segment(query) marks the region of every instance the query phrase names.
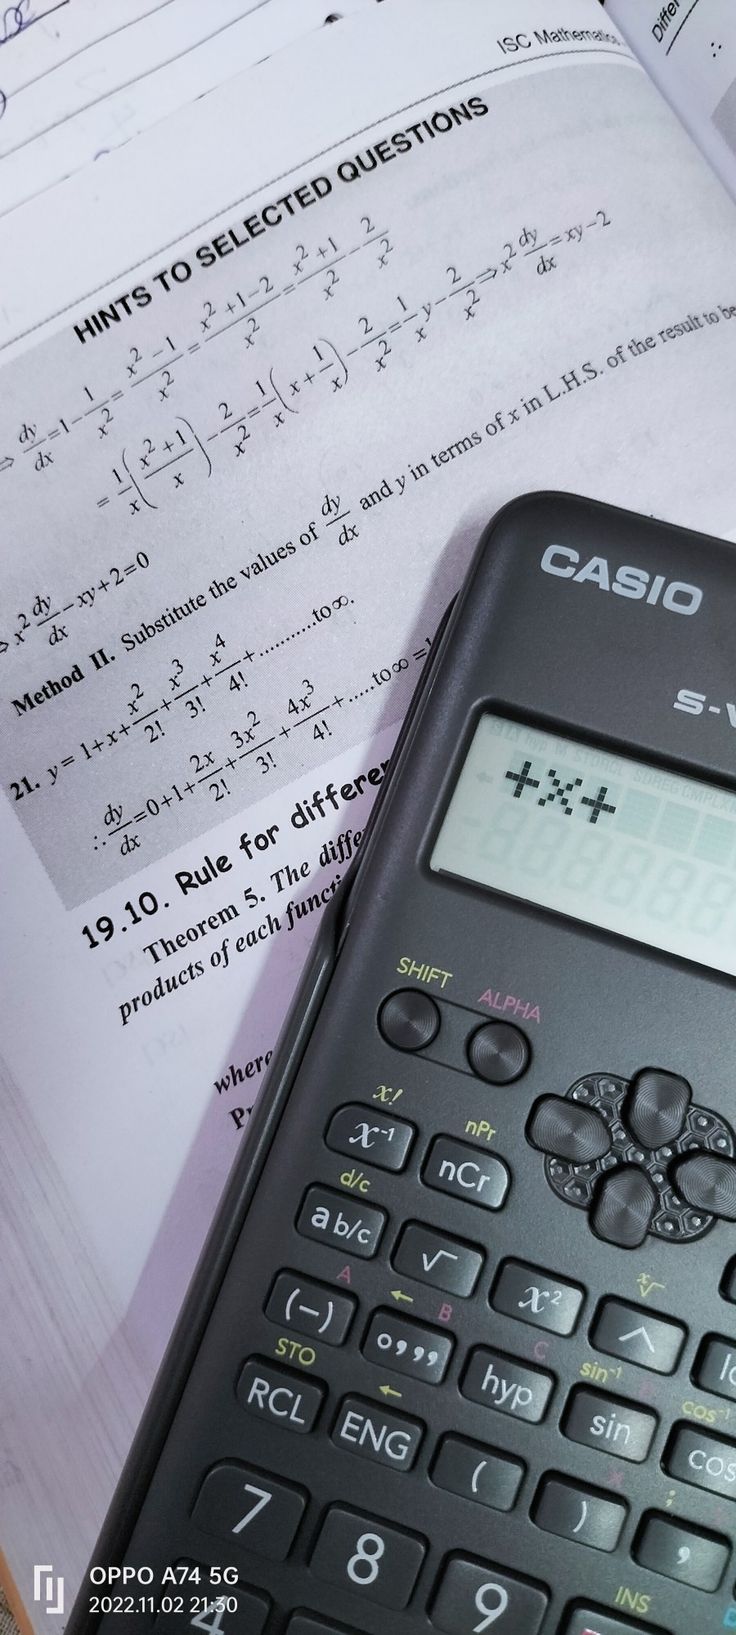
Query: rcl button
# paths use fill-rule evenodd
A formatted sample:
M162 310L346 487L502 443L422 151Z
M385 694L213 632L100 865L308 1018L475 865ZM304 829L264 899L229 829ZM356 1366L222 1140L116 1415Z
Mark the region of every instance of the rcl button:
M246 1362L241 1373L237 1389L238 1400L247 1411L301 1434L310 1431L318 1416L326 1389L322 1381L305 1380L297 1373L275 1366L261 1358L253 1357Z

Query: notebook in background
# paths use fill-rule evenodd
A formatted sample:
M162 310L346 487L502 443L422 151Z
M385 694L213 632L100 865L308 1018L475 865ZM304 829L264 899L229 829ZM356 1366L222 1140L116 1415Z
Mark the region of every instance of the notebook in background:
M332 7L325 0L173 0L22 0L0 9L0 221L14 207L103 156L244 68L270 55L299 36L324 25L328 17L347 18L377 0L342 0Z

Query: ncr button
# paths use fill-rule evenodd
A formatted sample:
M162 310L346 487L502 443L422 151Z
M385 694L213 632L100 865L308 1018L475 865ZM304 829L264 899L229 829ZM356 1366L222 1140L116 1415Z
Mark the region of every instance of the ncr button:
M439 1136L433 1142L422 1172L422 1178L426 1185L490 1210L497 1210L503 1205L509 1186L509 1172L505 1164L493 1155L483 1152L470 1144Z

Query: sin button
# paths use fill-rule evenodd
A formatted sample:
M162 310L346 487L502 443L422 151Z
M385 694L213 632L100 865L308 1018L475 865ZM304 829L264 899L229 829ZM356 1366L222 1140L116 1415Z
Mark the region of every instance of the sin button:
M472 1034L467 1047L467 1057L473 1072L487 1082L494 1084L506 1084L515 1080L525 1072L530 1060L530 1046L524 1034L512 1024L502 1021L492 1021L482 1025Z

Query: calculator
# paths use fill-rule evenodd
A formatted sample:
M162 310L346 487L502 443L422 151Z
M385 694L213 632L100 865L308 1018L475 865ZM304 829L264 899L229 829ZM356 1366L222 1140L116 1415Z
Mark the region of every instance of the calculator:
M736 556L733 545L566 494L538 493L514 501L492 521L434 645L353 869L324 917L240 1156L78 1599L67 1634L272 1635L703 1635L736 1626L736 1048Z

